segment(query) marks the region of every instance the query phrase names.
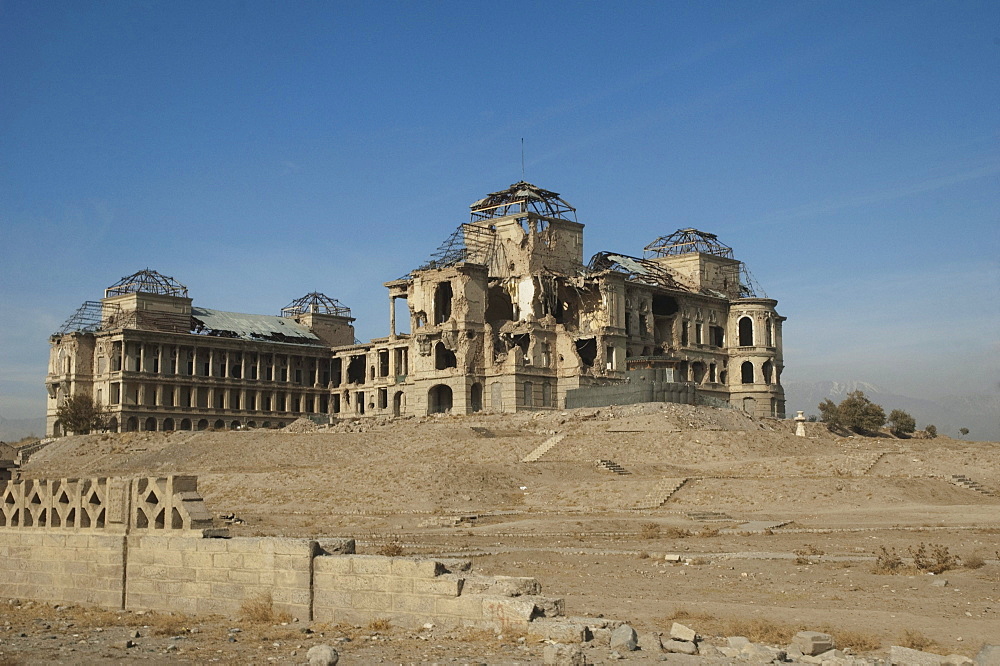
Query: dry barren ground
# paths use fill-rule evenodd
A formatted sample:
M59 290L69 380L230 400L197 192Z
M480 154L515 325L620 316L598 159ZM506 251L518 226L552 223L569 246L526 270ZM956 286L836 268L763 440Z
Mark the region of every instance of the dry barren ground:
M210 509L242 518L235 535L354 536L365 553L397 543L405 553L470 557L479 572L538 577L547 596L565 596L568 613L628 620L640 631L667 630L676 618L708 636L745 635L762 642L783 643L799 628L827 630L858 653L879 656L893 643L970 656L984 643L1000 644L1000 498L952 485L950 476L962 474L1000 492L1000 444L979 442L835 436L819 424L809 424L808 438L795 438L793 423L752 419L737 411L678 405L650 405L516 415L421 418L388 423L346 423L320 430L304 426L285 431L138 433L64 438L35 455L22 473L26 477L195 474ZM63 661L133 658L245 661L302 661L311 642L353 638L338 644L343 663L465 661L532 664L542 659L539 645L475 632L408 632L386 628L311 627L238 624L238 620L97 614L86 609L0 607L0 646L7 657ZM914 570L908 558L921 545L953 558L940 576ZM907 561L896 573L873 572L882 547ZM115 647L132 627L155 617L134 648ZM157 634L156 623L184 623L182 638ZM553 446L535 462L520 462L532 451L553 440ZM597 460L614 460L626 475L596 467ZM607 660L609 651L594 649L590 661ZM686 478L684 485L660 505L666 493ZM667 554L681 555L688 563L667 561Z

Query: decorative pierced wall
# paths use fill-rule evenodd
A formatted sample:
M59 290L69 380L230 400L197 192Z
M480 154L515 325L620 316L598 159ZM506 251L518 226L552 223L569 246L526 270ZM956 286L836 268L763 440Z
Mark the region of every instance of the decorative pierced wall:
M212 527L212 520L197 489L197 476L168 476L163 477L63 479L9 481L0 483L0 528L29 528L44 529L61 528L126 533L133 531L170 531L208 529Z

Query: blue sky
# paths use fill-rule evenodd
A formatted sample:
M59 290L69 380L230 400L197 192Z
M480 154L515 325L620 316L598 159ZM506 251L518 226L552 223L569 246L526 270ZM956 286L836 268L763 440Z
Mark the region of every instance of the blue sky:
M857 378L918 398L1000 390L1000 241L1000 2L434 2L0 2L0 416L23 419L43 414L47 337L79 306L125 275L149 266L186 284L197 305L230 310L274 314L296 297L318 289L352 307L362 340L388 333L388 310L383 283L416 268L464 220L471 202L520 179L522 137L526 179L563 195L586 225L586 256L605 249L635 254L660 235L691 226L716 233L737 252L786 317L784 382Z

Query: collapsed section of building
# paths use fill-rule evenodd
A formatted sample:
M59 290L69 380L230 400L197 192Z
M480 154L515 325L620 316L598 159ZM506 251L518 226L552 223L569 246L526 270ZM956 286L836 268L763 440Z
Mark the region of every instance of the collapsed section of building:
M557 194L522 181L473 203L470 216L424 265L389 283L390 335L363 344L356 341L350 309L322 293L306 294L272 316L234 313L194 306L185 286L148 268L109 286L102 300L87 302L52 336L48 377L48 435L65 435L56 412L67 397L87 394L108 411L113 432L281 427L302 416L317 418L421 415L439 413L507 412L663 400L734 406L758 416L783 417L781 318L730 248L712 234L689 228L658 238L644 247L642 257L602 251L583 263L583 228L573 208ZM397 322L397 312L408 313L409 322Z

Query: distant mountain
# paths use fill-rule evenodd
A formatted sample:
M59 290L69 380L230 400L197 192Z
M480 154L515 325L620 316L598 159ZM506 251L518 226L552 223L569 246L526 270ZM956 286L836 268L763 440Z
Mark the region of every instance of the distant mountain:
M0 441L9 443L18 441L25 437L32 436L43 437L45 433L45 418L41 417L28 419L6 419L0 415Z
M1000 441L1000 394L978 394L955 396L944 396L935 400L916 398L890 393L875 384L859 381L823 381L814 383L804 382L795 382L784 385L786 400L786 413L793 416L796 410L803 410L807 416L819 414L818 405L827 398L839 403L852 391L861 390L874 402L882 406L887 414L893 409L901 409L915 418L918 429L933 423L941 434L959 439L959 428L966 427L971 431L965 439L983 441Z

